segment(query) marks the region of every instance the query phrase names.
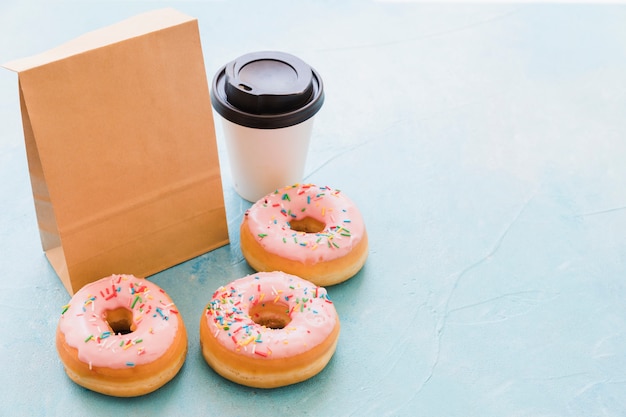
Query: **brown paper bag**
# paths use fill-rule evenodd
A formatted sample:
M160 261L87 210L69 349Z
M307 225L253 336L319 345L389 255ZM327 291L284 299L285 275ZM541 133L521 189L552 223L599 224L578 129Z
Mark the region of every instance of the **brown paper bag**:
M228 235L214 126L197 20L171 9L165 9L147 13L90 33L42 54L8 63L3 66L17 72L26 148L32 187L42 244L46 255L70 294L89 282L114 273L125 273L147 276L228 243Z

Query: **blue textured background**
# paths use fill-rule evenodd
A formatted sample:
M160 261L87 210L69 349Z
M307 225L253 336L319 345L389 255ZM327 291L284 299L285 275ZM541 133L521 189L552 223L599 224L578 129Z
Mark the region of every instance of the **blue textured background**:
M317 116L305 180L341 189L361 207L370 235L370 256L364 269L349 282L329 288L343 324L337 352L323 373L303 383L274 390L249 389L223 380L206 366L199 350L198 324L203 307L216 287L251 272L240 253L238 227L248 204L233 192L221 134L217 125L231 244L149 278L171 294L186 322L191 346L186 363L177 378L152 395L131 399L110 398L81 389L66 378L53 343L60 307L70 299L42 254L30 189L19 109L17 75L2 69L0 76L0 415L181 416L309 415L314 416L625 416L626 412L626 11L625 5L541 4L284 1L149 2L145 1L6 1L0 3L0 62L36 54L80 35L150 9L172 6L199 19L208 78L226 61L253 50L276 49L296 54L320 71L326 86L326 103Z

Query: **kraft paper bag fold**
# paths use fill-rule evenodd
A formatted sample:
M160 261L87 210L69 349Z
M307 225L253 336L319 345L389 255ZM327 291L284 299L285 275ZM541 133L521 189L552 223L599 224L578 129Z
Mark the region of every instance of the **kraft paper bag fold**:
M2 65L18 73L20 102L28 163L42 246L50 262L71 295L85 284L114 273L127 273L145 277L228 243L228 234L214 126L197 20L172 9L164 9L147 13L87 34L42 54Z

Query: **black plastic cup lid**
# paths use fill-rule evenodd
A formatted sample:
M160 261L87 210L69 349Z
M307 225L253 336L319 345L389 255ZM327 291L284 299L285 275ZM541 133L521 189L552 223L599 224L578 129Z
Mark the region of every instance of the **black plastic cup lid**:
M322 79L315 70L300 59L287 53L272 51L264 51L246 54L228 63L217 72L213 80L211 92L211 99L214 109L224 118L234 123L252 128L273 129L291 126L307 120L317 113L323 104L324 98Z

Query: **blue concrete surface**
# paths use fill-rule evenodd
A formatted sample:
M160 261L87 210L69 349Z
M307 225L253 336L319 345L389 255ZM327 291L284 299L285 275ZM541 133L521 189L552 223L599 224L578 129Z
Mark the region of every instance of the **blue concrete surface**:
M326 101L316 120L305 180L341 189L361 207L370 234L370 255L364 270L346 283L328 288L343 324L337 352L324 372L301 384L273 390L250 389L226 381L207 368L199 349L198 321L209 296L218 286L251 272L240 252L238 226L249 205L233 191L220 130L218 136L231 244L150 277L171 294L187 324L190 350L181 374L152 395L131 399L110 398L81 389L66 378L53 343L60 307L70 299L41 251L24 150L16 74L0 70L0 370L0 415L129 416L258 416L273 415L348 416L626 416L626 24L626 8L623 4L447 3L352 1L242 2L7 1L0 4L0 62L39 53L82 34L148 10L170 6L199 19L208 78L224 63L249 51L273 49L294 53L315 67L325 80Z

